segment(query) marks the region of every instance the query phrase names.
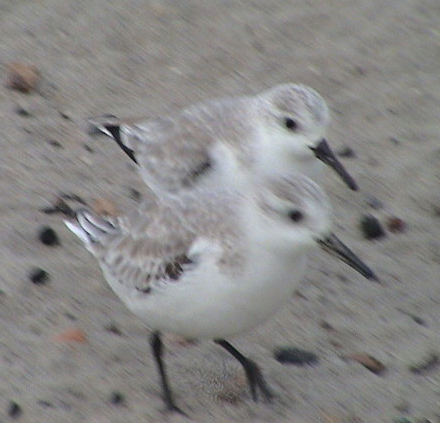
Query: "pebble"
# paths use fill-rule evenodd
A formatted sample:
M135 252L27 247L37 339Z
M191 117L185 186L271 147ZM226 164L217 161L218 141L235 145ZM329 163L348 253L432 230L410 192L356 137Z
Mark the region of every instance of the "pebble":
M44 270L40 268L34 268L30 273L29 278L31 282L38 285L42 285L48 282L49 280L49 274Z
M19 116L26 117L31 117L32 115L29 111L20 106L16 108L15 111Z
M17 418L21 415L22 411L22 410L19 404L14 401L10 401L9 403L8 410L8 415L13 419Z
M365 367L373 373L378 375L382 373L386 370L386 368L384 364L374 357L366 353L355 353L348 357L348 358L357 362Z
M124 395L121 393L117 391L113 391L110 396L109 400L111 404L116 405L124 405L125 401Z
M317 355L311 352L302 349L291 347L280 347L275 350L274 355L275 359L279 362L283 364L304 365L310 365L315 364L319 361Z
M440 360L438 355L436 353L432 353L429 355L420 362L409 366L409 369L412 373L417 374L421 374L427 372L440 364Z
M402 142L401 141L394 137L388 137L388 141L394 144L394 145L398 145Z
M68 343L72 342L77 343L85 343L87 342L87 338L85 333L83 330L76 328L71 328L65 330L59 334L55 336L54 340L57 342L64 343Z
M363 234L366 239L378 239L384 237L385 233L378 219L371 215L362 215L360 222L360 227Z
M58 237L56 233L52 228L48 226L45 226L40 229L38 236L39 240L45 245L52 246L56 246L60 244L59 238Z
M92 153L92 155L95 151L96 150L92 150L94 149L87 144L85 143L84 142L83 147L84 149L90 153Z
M6 85L8 88L20 91L24 93L28 93L34 90L38 84L40 79L40 75L36 67L36 66L17 62L13 62L8 64L8 79Z
M337 150L337 155L341 157L348 158L354 158L356 157L356 153L355 152L351 147L347 146L344 146Z
M59 141L55 140L50 140L49 139L48 144L56 148L63 148L62 144Z
M113 322L111 322L104 327L106 331L110 332L121 337L122 333L118 326Z
M401 233L405 231L406 227L406 226L405 222L401 219L395 216L392 216L387 219L386 225L388 229L391 233Z
M142 194L137 190L133 188L129 188L130 190L130 196L133 200L137 201L137 202L141 200L142 196Z

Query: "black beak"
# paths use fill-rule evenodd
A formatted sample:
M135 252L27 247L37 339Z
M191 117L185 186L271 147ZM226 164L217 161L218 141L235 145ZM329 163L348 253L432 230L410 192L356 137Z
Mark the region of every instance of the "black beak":
M325 139L324 139L315 147L310 147L313 152L314 152L316 157L323 162L331 167L342 179L348 186L351 190L357 191L358 187L354 179L350 176L341 163L337 158L333 152Z
M321 239L317 241L320 246L326 251L335 256L346 263L368 279L373 280L378 282L379 280L370 268L364 263L346 246L333 234L330 234L330 236L324 239Z

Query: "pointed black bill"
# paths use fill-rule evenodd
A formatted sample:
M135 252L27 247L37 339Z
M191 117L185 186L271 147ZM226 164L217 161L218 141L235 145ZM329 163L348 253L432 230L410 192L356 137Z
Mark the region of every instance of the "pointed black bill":
M378 282L379 280L372 270L364 263L346 246L333 234L330 234L327 238L318 240L318 244L326 251L331 254L335 256L346 263L351 267L368 279L373 280Z
M88 131L89 135L94 135L102 133L114 139L119 146L127 155L132 161L138 164L135 154L134 150L126 146L123 142L121 136L120 123L120 119L113 115L104 115L97 118L89 118L89 127Z
M311 147L312 151L314 152L316 157L327 165L331 167L342 179L347 185L351 190L357 191L358 187L356 183L352 177L348 173L342 164L337 158L333 152L325 139L322 139L316 147Z
M127 155L134 163L138 164L138 163L133 150L125 145L122 141L120 131L120 126L118 125L106 125L105 128L113 139L114 139L119 146Z

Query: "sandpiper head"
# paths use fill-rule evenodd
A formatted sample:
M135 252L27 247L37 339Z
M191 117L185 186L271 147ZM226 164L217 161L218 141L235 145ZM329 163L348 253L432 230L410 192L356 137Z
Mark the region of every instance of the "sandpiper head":
M307 247L315 247L315 240L321 238L323 234L328 234L331 230L331 206L326 194L319 186L306 176L295 173L291 173L284 175L276 175L269 177L265 177L256 190L258 208L263 219L263 230L267 231L275 241L276 246L279 242L280 247L288 251L287 245Z
M262 115L263 129L266 133L265 139L267 144L266 151L272 151L280 159L285 162L291 161L294 169L304 171L313 167L313 160L317 159L333 168L348 186L353 190L357 190L357 185L331 150L325 138L328 125L330 120L328 108L323 98L313 89L303 85L283 84L266 91L259 96L259 110ZM269 156L268 160L274 160L273 156Z
M343 261L356 270L368 279L378 280L370 268L366 265L346 246L332 233L331 206L328 198L323 189L306 176L297 174L276 175L265 179L258 189L257 198L258 209L262 218L262 223L266 244L283 255L297 252L302 253L318 245L326 251Z

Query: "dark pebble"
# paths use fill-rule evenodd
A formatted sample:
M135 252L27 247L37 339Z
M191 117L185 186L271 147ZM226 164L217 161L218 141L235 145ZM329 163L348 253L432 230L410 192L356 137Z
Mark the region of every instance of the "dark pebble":
M55 246L60 244L60 242L56 233L51 227L48 226L44 226L40 231L38 237L41 242L46 245L51 246Z
M40 285L47 283L49 280L49 274L44 270L40 268L34 268L31 272L29 276L31 282L35 284Z
M304 350L296 348L290 347L280 347L275 350L274 355L275 359L279 362L283 364L304 365L311 365L317 363L318 359L317 355L311 352Z
M385 233L378 219L371 215L364 215L361 217L360 224L361 230L363 234L366 239L378 239L384 237Z
M8 415L13 419L17 418L21 415L22 411L22 410L19 404L18 405L15 401L11 401L9 402L8 411Z
M91 153L92 153L96 152L87 144L83 144L83 148L87 151Z
M411 365L409 368L410 371L415 374L422 374L428 372L439 365L440 361L439 357L436 353L432 353L434 354L431 354L427 357L421 362L417 364Z
M76 316L73 314L69 312L65 312L67 313L64 313L65 317L66 317L71 320L73 321L77 321L78 320Z
M133 188L130 188L130 196L133 200L138 201L140 201L142 197L142 194L137 190Z
M351 147L347 146L343 146L337 151L337 155L341 157L348 158L354 158L356 157L356 153L355 152Z
M67 114L63 112L59 112L60 116L64 119L66 120L70 120L70 118Z
M115 323L111 322L105 326L105 330L121 337L122 333L118 326Z
M59 141L55 140L50 140L48 141L49 145L50 145L56 148L60 148L64 147L62 145Z
M19 116L26 117L30 117L32 116L30 112L25 109L21 107L17 107L15 111Z
M111 393L110 398L109 400L111 404L116 405L122 405L125 403L125 399L123 394L117 391L115 391Z
M390 137L389 136L388 141L395 145L399 145L401 142L401 141L394 137Z
M325 330L330 331L334 330L333 326L328 322L325 320L321 320L319 323L320 327Z

